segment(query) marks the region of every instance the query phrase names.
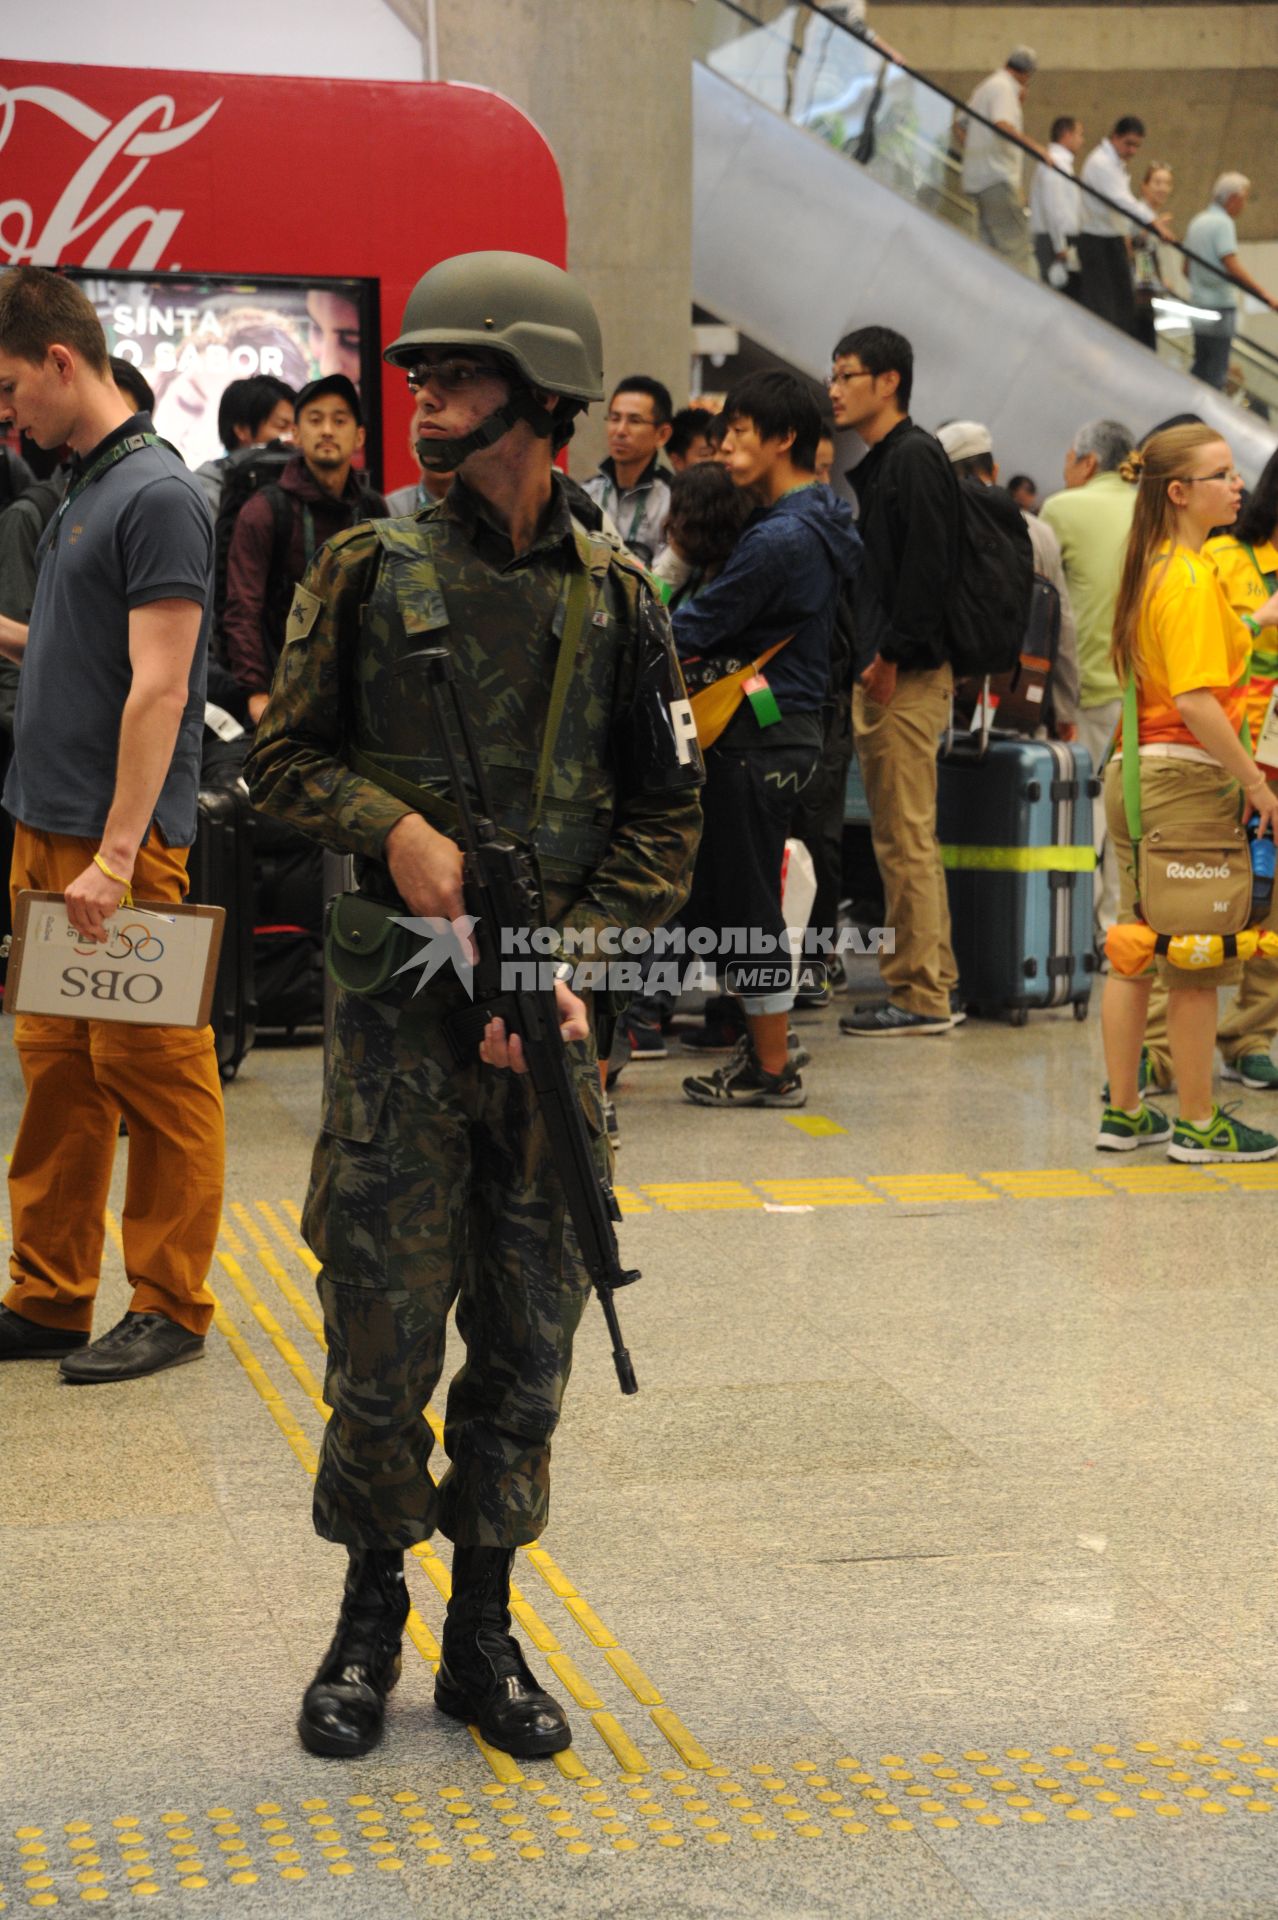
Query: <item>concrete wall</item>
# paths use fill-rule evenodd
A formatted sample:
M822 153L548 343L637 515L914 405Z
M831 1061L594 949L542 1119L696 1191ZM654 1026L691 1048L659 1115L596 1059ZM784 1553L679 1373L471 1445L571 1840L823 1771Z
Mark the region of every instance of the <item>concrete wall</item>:
M1138 113L1150 130L1143 155L1172 164L1178 180L1171 212L1179 232L1206 202L1215 176L1230 168L1249 173L1257 189L1240 225L1240 240L1278 239L1278 147L1273 140L1274 110L1278 95L1278 4L1263 0L1247 4L1116 4L1076 5L1040 0L1035 4L918 4L916 0L870 0L869 18L912 65L962 97L1020 41L1034 46L1041 64L1026 103L1026 131L1043 140L1055 115L1068 112L1083 118L1089 137L1099 138L1121 113Z
M611 381L642 370L667 382L678 406L686 403L690 368L691 238L688 185L691 174L690 38L693 12L688 0L552 0L435 0L440 79L481 83L505 95L531 116L557 156L566 191L570 266L591 293L603 323L606 376ZM600 409L594 409L573 443L572 466L579 476L591 471L603 449Z

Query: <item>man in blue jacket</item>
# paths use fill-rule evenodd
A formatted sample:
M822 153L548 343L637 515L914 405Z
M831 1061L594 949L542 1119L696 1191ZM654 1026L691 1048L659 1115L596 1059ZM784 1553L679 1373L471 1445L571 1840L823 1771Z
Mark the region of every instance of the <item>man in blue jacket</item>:
M706 758L702 842L684 924L691 928L748 929L747 950L737 963L772 957L775 978L738 977L748 1032L723 1068L684 1080L685 1097L704 1106L802 1106L806 1098L797 1068L787 1057L787 1027L795 996L782 937L781 874L787 828L797 799L813 776L822 747L822 709L829 689L831 640L839 586L857 572L861 546L849 507L815 479L814 466L823 415L807 384L780 370L749 376L726 399L723 451L733 482L760 501L722 573L673 615L675 642L693 691L774 651Z

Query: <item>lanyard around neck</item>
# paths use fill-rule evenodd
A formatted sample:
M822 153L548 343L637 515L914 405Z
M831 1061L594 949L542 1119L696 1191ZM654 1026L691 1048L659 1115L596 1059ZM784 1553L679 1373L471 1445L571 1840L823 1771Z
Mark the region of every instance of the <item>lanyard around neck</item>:
M69 488L58 509L55 518L55 526L76 498L90 485L123 459L149 445L167 444L155 432L146 431L127 437L99 455Z

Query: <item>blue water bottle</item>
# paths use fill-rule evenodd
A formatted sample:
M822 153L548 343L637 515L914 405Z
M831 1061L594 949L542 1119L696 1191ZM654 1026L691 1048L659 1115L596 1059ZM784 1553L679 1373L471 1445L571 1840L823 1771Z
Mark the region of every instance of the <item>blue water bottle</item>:
M1250 826L1250 853L1253 883L1251 914L1251 925L1256 926L1267 920L1271 909L1275 869L1275 841L1270 835L1257 833L1257 824L1254 819Z

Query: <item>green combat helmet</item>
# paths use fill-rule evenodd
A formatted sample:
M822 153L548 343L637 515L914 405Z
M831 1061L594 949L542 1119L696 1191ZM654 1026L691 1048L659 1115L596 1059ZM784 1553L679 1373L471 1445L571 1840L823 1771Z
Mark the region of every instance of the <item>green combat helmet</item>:
M418 456L431 471L453 471L472 453L493 444L522 419L558 450L572 437L574 416L603 396L602 342L597 316L585 292L566 271L533 256L503 250L457 255L436 265L420 279L407 300L400 336L385 349L384 360L411 372L427 348L467 348L499 356L512 388L508 401L464 438L419 440ZM560 396L560 405L548 412L537 400L535 390Z

